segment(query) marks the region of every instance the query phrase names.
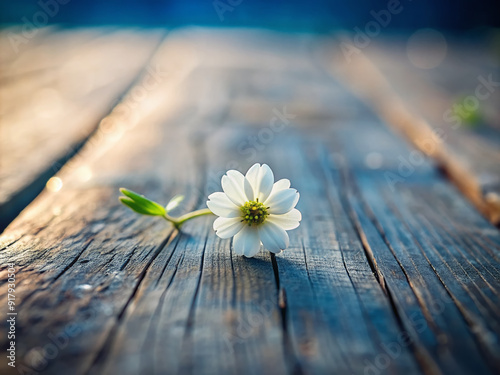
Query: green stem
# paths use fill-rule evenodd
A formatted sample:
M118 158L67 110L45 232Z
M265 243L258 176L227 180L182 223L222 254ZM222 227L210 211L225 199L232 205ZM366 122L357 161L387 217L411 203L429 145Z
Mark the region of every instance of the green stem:
M191 212L176 218L172 217L167 214L166 214L162 217L173 224L175 228L179 230L182 224L187 221L194 218L206 215L213 214L207 207L206 209L202 209Z

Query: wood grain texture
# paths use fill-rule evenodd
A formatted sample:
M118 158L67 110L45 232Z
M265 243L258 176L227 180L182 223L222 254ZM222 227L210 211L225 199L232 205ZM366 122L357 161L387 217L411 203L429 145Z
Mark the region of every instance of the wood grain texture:
M367 101L385 121L407 137L418 148L435 159L443 170L488 219L497 225L500 221L500 151L499 113L498 109L500 72L495 46L484 40L466 43L452 40L444 48L444 60L432 69L422 69L410 62L406 42L396 38L391 41L375 41L367 47L347 55L342 39L336 44L334 55L335 63L329 65L344 82ZM426 54L421 50L421 59L432 59L436 52L430 51ZM473 123L466 119L474 116ZM473 109L468 115L467 108Z
M458 203L455 198L459 196L455 190L443 181L439 174L423 162L395 188L389 183L387 177L389 173L400 173L398 169L384 163L377 169L377 173L370 173L349 166L349 159L342 158L331 166L332 175L344 174L336 182L344 187L347 205L352 219L358 229L373 264L393 302L407 331L418 334L415 343L423 345L426 365L444 372L457 371L465 373L488 372L481 359L489 356L491 369L496 367L498 362L497 354L496 339L488 340L487 348L478 346L485 337L497 337L496 322L490 325L488 315L477 314L474 322L469 321L472 315L461 309L462 300L468 307L464 310L476 311L496 304L496 293L490 289L486 291L489 301L472 301L474 294L478 292L478 274L462 263L475 262L473 253L468 246L447 243L448 238L444 233L434 232L437 223L446 223L450 221L449 206L458 207L464 211L460 217L472 219L481 228L474 232L474 238L479 241L484 233L499 234L496 230L486 222L465 202ZM418 226L418 220L430 220L429 207L433 212L432 226L426 221L423 228ZM487 271L483 269L486 275L499 266L490 263ZM462 239L471 233L464 230L457 233ZM377 152L378 143L374 143L371 152ZM479 329L470 330L470 326L482 327L481 334ZM459 274L464 267L469 273L465 275ZM481 292L492 285L482 284ZM498 276L489 280L497 285ZM406 150L401 156L409 155L410 151ZM357 154L363 153L363 149L356 149ZM382 150L387 152L388 141ZM464 290L471 293L466 297ZM406 197L402 201L397 197ZM456 288L458 279L460 287Z
M45 190L0 236L0 280L6 280L6 263L17 265L18 331L18 367L28 373L51 374L333 374L496 374L499 364L500 231L485 220L425 156L385 127L373 112L324 71L311 51L319 44L315 37L258 31L233 31L186 29L168 35L150 60L167 74L141 101L133 101L135 91L151 79L145 70L76 156L57 173L63 187L57 192ZM289 178L301 194L302 225L290 233L290 248L275 257L264 251L252 260L233 254L230 240L220 240L212 230L212 216L189 221L181 234L159 219L138 216L118 204L118 187L125 186L163 203L178 192L187 195L179 212L204 207L207 195L220 189L220 178L227 169L245 170L255 162L269 163L277 178ZM6 306L6 283L1 283L0 306ZM0 340L4 349L6 322L2 322ZM14 373L2 360L0 372Z
M100 121L116 104L142 69L157 69L146 64L161 39L161 33L148 32L140 33L121 31L105 33L92 31L49 33L38 46L34 39L11 64L9 73L12 77L3 84L0 90L1 113L0 124L0 229L4 228L43 188L46 182L81 146L98 126Z

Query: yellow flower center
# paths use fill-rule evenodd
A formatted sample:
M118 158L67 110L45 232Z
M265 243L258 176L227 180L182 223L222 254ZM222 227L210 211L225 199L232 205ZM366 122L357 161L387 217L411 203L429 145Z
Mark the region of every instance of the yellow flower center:
M241 208L242 214L242 221L246 222L249 226L253 224L257 225L261 224L265 221L267 216L269 215L268 211L269 207L265 207L263 203L258 202L258 198L256 201L249 201L244 204Z

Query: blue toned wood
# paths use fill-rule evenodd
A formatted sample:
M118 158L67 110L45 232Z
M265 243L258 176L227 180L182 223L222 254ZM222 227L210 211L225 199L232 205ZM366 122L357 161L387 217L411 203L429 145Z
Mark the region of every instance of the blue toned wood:
M405 374L496 374L499 368L500 312L500 233L461 195L439 168L381 122L377 115L324 70L317 53L324 40L312 35L291 35L259 30L214 30L194 28L175 31L166 37L149 62L163 72L156 85L139 101L136 94L152 80L145 65L135 82L80 150L57 174L63 184L59 192L45 190L11 223L0 238L0 306L7 306L7 263L16 264L17 332L17 364L25 373L56 374L259 374ZM221 190L220 177L229 169L247 170L254 162L269 163L277 179L288 178L301 195L298 207L304 216L300 227L290 233L290 248L275 256L263 251L251 260L234 254L230 240L220 240L212 230L213 216L194 219L178 232L162 219L136 215L118 202L118 187L128 187L164 204L179 192L187 195L177 213L204 207L208 194ZM6 321L1 321L0 344L6 348ZM16 373L1 359L0 373Z

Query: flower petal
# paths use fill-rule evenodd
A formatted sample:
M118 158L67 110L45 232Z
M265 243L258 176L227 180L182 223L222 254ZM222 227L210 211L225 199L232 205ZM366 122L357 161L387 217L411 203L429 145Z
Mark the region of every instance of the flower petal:
M291 230L296 228L300 225L300 221L302 218L300 211L296 209L292 209L291 211L285 214L280 215L276 215L270 214L266 219L266 220L278 225L285 230Z
M233 241L233 246L235 253L249 257L253 257L259 252L260 248L260 241L259 232L257 228L245 225L241 231L234 236Z
M252 200L254 200L258 198L260 202L264 202L268 197L273 187L274 177L273 173L270 167L266 164L261 165L257 163L250 168L246 174L246 178L250 183L253 189L254 196Z
M245 175L246 180L248 180L248 181L252 187L254 192L257 192L255 188L257 184L258 174L259 176L260 167L261 167L259 163L255 163L252 167L251 166ZM255 196L250 199L250 200L254 200Z
M272 194L276 193L278 191L290 188L291 184L289 180L287 179L281 179L279 180L273 184L273 187L271 193Z
M272 190L267 200L268 201L270 201L275 194L280 191L290 188L290 181L287 179L283 179L279 180L273 184ZM266 201L263 201L264 205L266 202Z
M271 252L276 253L280 252L287 247L289 243L289 239L288 235L285 230L276 224L272 222L267 220L264 224L259 227L259 232L260 238L265 248Z
M244 181L244 190L246 197L248 201L252 201L255 199L254 195L254 191L251 185L251 184L245 176Z
M208 197L209 201L206 202L208 207L215 215L228 218L241 217L241 212L240 208L233 203L227 196L227 195L221 192L217 192L212 194Z
M230 170L222 177L222 181L221 181L224 192L233 203L238 206L242 206L246 201L246 196L244 190L244 181L245 177L239 172L235 170Z
M216 232L217 236L223 239L231 238L239 232L241 231L245 224L241 220L241 218L226 218L220 217L215 220L213 224L213 228Z
M272 194L264 203L265 205L269 207L269 213L277 215L285 214L294 208L298 201L300 196L298 192L294 189L284 189Z

